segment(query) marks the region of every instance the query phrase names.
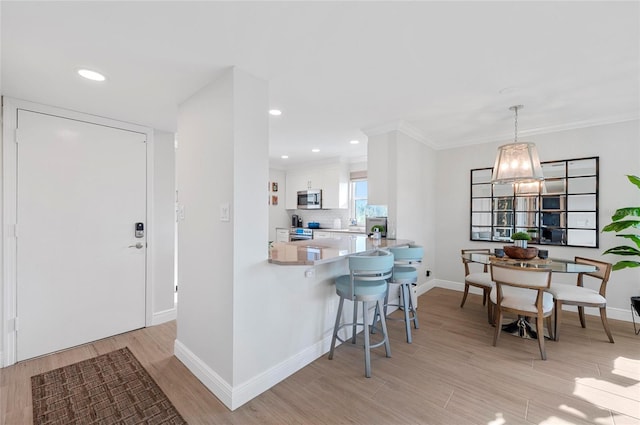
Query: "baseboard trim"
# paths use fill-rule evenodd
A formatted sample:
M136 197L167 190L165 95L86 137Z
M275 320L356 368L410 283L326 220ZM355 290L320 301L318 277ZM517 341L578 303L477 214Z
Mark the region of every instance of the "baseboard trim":
M233 401L231 410L234 410L280 382L290 376L319 358L329 351L331 340L331 334L327 337L280 363L240 385L233 388Z
M230 385L177 339L174 344L174 352L177 358L228 408L233 411L319 358L329 351L331 340L330 334L320 341L247 381L234 387Z
M176 339L174 343L174 354L219 400L229 408L232 409L232 387L228 383L178 340Z
M464 283L444 280L435 279L418 286L418 295L420 295L435 287L454 290L462 292L464 289ZM607 318L617 320L628 322L632 322L631 313L630 309L626 309L607 307ZM599 317L599 309L595 308L590 308L586 307L584 312L588 315ZM470 287L470 293L482 295L482 290L475 287ZM577 312L577 307L571 306L563 305L563 310ZM429 286L422 291L421 293L421 286Z
M236 386L231 385L221 377L177 339L174 344L174 352L176 357L228 408L233 411L324 355L329 351L331 340L330 332L323 339L245 382ZM436 287L462 292L464 288L464 283L433 279L417 285L416 291L418 296L422 295ZM607 313L610 318L618 320L630 321L629 312L622 309L608 308ZM592 315L599 315L598 309L585 309L586 313ZM481 295L482 291L477 288L471 287L469 292ZM567 310L572 306L564 306Z
M177 310L175 307L173 308L158 312L152 314L152 321L151 325L157 325L174 320L176 320L177 316Z

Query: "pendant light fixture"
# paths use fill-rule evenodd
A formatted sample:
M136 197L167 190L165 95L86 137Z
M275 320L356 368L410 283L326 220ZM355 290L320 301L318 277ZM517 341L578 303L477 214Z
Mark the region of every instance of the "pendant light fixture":
M498 152L493 170L491 182L495 184L512 183L539 182L544 179L536 147L534 143L518 142L518 110L523 108L523 105L510 106L509 110L515 111L515 135L513 143L503 145L498 148Z

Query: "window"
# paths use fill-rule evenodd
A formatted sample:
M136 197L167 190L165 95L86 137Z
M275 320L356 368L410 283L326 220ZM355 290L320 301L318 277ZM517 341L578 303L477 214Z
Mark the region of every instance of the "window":
M365 226L365 221L368 189L367 180L365 179L351 180L351 200L350 202L351 216L355 218L358 226Z

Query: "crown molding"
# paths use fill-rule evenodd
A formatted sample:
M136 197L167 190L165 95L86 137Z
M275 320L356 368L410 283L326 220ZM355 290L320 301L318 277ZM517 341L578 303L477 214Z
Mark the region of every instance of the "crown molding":
M395 131L400 132L420 142L425 145L434 149L437 149L437 145L430 140L416 127L404 121L398 121L396 122L387 123L379 126L368 127L360 130L368 137L380 135Z
M639 120L640 116L636 114L621 115L592 120L586 120L550 126L546 126L523 130L518 130L519 139L523 137L566 131L626 122ZM474 139L469 139L458 142L448 143L445 147L441 144L434 147L435 150L444 150L468 146L504 141L513 140L513 134L504 133L499 135L485 137Z

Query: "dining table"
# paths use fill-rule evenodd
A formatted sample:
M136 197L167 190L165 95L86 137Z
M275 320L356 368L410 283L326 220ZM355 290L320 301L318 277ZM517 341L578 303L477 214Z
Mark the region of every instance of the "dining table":
M471 252L462 254L462 258L468 261L487 265L494 264L506 264L516 267L549 269L554 273L584 273L597 271L598 267L588 264L579 264L572 260L556 258L547 258L519 259L509 258L508 256L498 257L490 253L485 253ZM510 334L524 338L537 339L537 332L532 327L526 317L521 316L516 320L502 326L502 330Z

